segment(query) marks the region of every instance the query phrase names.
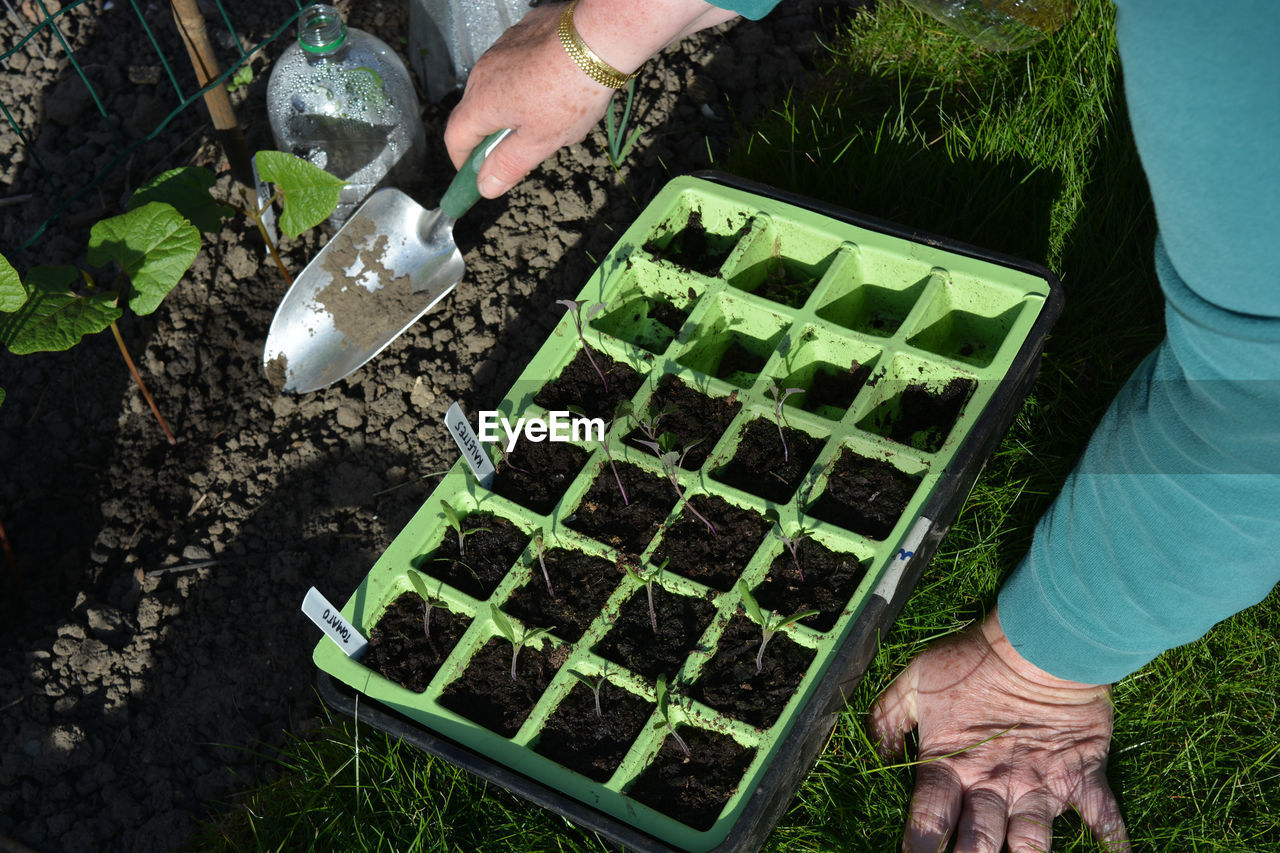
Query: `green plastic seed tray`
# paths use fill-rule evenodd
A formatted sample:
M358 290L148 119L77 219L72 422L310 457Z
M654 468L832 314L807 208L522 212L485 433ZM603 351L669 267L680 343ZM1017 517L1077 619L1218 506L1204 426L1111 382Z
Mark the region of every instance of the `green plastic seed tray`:
M1060 310L1060 285L1041 267L872 220L714 172L673 179L618 241L578 294L590 360L569 315L557 326L498 408L507 417L542 418L559 409L615 421L603 444L583 434L568 442L521 442L500 465L493 491L482 487L459 460L347 601L342 614L380 650L355 661L325 638L313 652L325 700L351 715L360 695L359 718L457 763L629 848L640 850L757 850L821 750L844 703L1033 380L1045 335ZM745 587L770 621L817 609L773 634L754 673L762 632L747 614ZM513 649L504 629L538 634L520 649L517 680L508 671ZM672 484L642 425L675 451ZM409 577L415 572L432 593L431 621ZM656 703L659 677L670 687L665 719Z

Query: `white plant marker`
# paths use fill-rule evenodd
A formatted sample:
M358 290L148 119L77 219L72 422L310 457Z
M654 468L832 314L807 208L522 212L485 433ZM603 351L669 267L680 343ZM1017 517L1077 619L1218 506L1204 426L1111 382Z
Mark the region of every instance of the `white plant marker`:
M305 595L301 608L304 613L351 658L358 658L366 648L369 642L342 615L337 607L330 603L315 587L311 587Z
M453 402L445 415L445 422L449 432L453 437L477 481L485 488L491 488L496 470L478 437L467 420L458 403Z
M891 562L885 574L873 593L888 602L892 600L906 568L915 554L932 523L930 519L920 516L908 533L896 554L891 558Z

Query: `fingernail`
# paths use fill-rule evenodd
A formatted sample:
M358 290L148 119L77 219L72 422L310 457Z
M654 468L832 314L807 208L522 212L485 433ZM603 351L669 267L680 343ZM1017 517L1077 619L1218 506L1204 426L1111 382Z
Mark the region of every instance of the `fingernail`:
M493 175L490 175L483 178L478 187L481 194L487 198L494 198L502 194L507 189L501 180Z

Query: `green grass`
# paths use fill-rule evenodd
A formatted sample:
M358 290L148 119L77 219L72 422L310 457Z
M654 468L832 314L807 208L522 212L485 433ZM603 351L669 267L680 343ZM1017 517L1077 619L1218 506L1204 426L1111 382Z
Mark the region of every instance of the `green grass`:
M1154 217L1121 102L1109 3L1085 0L1073 21L1048 44L1017 55L985 54L902 5L884 3L875 16L860 16L832 40L831 71L816 88L787 98L770 117L744 134L725 170L809 196L1050 265L1063 279L1068 305L1048 344L1039 380L871 667L821 758L767 845L778 852L896 850L910 797L911 768L885 767L868 747L861 720L876 695L923 646L981 616L1029 543L1031 527L1053 497L1117 387L1162 334L1161 303L1151 263ZM1116 687L1117 721L1110 776L1139 850L1280 850L1279 649L1275 631L1280 595L1262 604L1223 623L1201 641L1166 654ZM603 850L599 841L555 816L367 729L332 720L318 732L291 742L278 781L247 793L243 803L202 828L197 848L237 850ZM1096 850L1076 819L1059 819L1054 850Z

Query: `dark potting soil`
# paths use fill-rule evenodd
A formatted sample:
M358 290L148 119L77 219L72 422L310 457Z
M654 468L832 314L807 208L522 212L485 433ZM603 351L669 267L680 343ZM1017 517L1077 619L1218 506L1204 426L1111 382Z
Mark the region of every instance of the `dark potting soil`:
M792 308L800 308L814 289L818 281L817 277L800 273L788 266L782 258L772 257L765 264L765 276L760 285L753 291L755 295L780 303Z
M717 496L698 495L691 499L694 509L712 523L716 530L715 535L685 505L675 521L667 530L650 560L655 565L661 565L665 559L669 570L723 592L730 590L769 530L769 522L755 512L737 507Z
M495 637L476 653L460 676L445 687L439 701L443 706L476 723L507 737L515 735L567 656L567 651L562 647L545 651L529 647L522 648L518 655L515 681L511 676L512 643L502 637Z
M709 829L735 792L743 775L753 759L756 750L739 745L731 736L686 726L676 729L689 748L692 757L688 759L673 737L668 736L653 761L626 791L631 798L699 830Z
M404 592L394 600L370 633L369 644L360 663L407 689L417 692L424 692L443 663L471 622L469 617L456 614L441 606L431 606L428 622L430 633L428 637L424 623L424 601L416 593Z
M504 578L528 543L530 538L509 520L486 512L473 512L462 519L465 553L460 553L456 531L450 528L440 546L432 552L415 558L412 562L413 567L431 576L445 581L458 590L478 599L487 598Z
M682 468L692 470L699 468L742 406L735 392L726 397L709 396L689 386L672 375L663 376L642 415L655 418L666 409L672 410L661 415L656 427L657 434L670 433L676 440L676 447L682 450L692 445L683 461ZM649 451L637 442L649 439L638 427L627 435L626 442Z
M550 596L539 562L534 560L532 579L515 591L502 609L529 625L550 629L557 636L570 642L577 642L591 622L595 619L620 580L619 570L609 561L580 552L557 548L545 552L543 559L555 596Z
M606 464L594 480L573 514L565 523L568 527L630 554L639 554L653 537L674 506L677 499L674 489L667 480L650 474L630 463L618 462L616 468L631 503L624 504L611 466Z
M679 331L688 317L690 312L687 308L681 308L666 300L649 301L648 316L670 329L673 333ZM696 301L696 298L689 301Z
M535 751L597 782L606 782L617 768L650 717L654 705L641 697L606 682L600 690L601 717L597 717L593 690L577 683L548 719L540 733Z
M706 228L700 211L692 211L689 216L685 228L673 236L664 247L651 239L643 248L653 256L664 259L685 269L700 273L709 277L719 277L723 265L736 243L750 226L745 224L734 234L712 234Z
M586 349L580 349L555 380L545 384L534 397L534 402L550 411L580 410L588 416L612 419L619 403L632 397L641 385L644 377L627 364L619 362L592 347L590 358ZM606 390L592 360L604 375L608 383Z
M829 631L838 620L865 575L866 566L851 555L834 552L809 537L798 545L800 572L796 567L790 551L786 549L772 562L767 577L752 592L762 608L785 615L815 609L820 613L801 620L800 624L818 631Z
M825 406L843 413L848 409L870 375L872 367L853 361L848 370L838 372L821 369L815 372L812 382L804 398L803 408L807 411L816 412Z
M787 450L786 461L776 422L766 418L757 418L747 425L733 458L710 474L714 479L780 504L789 502L821 451L824 442L796 428L783 427Z
M656 679L660 674L672 679L689 654L697 647L699 639L710 623L715 613L715 607L707 600L678 595L653 584L654 611L657 617L657 630L655 634L648 607L648 598L645 587L640 587L622 606L613 626L594 648L594 652L649 679Z
M586 451L569 443L558 441L520 441L498 467L493 483L493 491L542 515L553 509L584 465L589 455Z
M762 629L740 612L730 621L721 637L715 654L704 668L698 679L688 690L690 696L733 717L763 729L774 723L801 682L817 651L798 645L783 633L775 633L766 645L761 670L757 672L756 659L763 634Z
M884 540L893 529L919 484L919 477L904 473L887 461L869 459L846 450L833 468L824 493L807 509L811 515L872 539Z
M765 366L767 358L746 348L735 336L732 342L721 357L715 373L717 378L745 387L749 385Z
M909 384L900 397L898 414L890 420L883 434L895 441L928 452L937 452L943 444L976 386L975 380L955 376L940 392L922 384Z

